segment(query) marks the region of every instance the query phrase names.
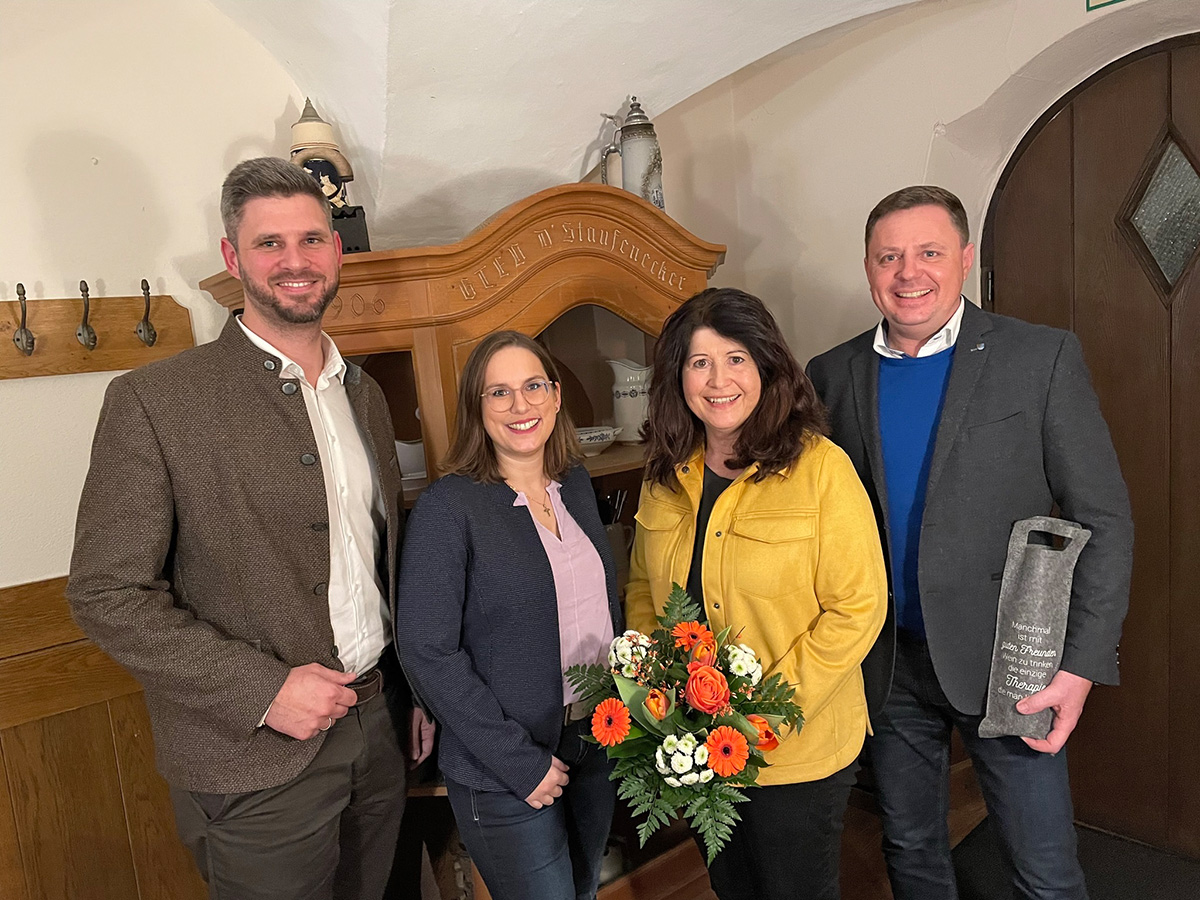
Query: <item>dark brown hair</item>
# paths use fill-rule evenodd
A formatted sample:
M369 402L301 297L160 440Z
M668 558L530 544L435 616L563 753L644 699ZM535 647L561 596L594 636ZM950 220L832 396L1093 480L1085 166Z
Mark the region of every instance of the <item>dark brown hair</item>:
M646 476L652 483L670 486L675 480L675 467L688 459L705 440L704 425L687 406L682 387L682 374L695 330L705 327L744 346L757 370L762 384L759 402L741 429L734 444L734 457L725 464L735 470L759 462L756 482L790 465L800 454L810 436L826 433L825 411L811 383L789 349L773 316L758 298L733 288L708 288L689 299L668 318L656 345L647 424L641 433L647 444Z
M870 213L867 219L865 229L865 244L869 252L869 245L873 231L879 220L890 213L928 205L941 207L947 212L955 229L958 233L964 247L969 241L969 227L967 215L962 203L957 196L942 187L929 185L917 185L904 188L889 195L879 202Z
M457 400L455 433L451 448L440 465L445 472L467 476L475 481L495 484L503 481L493 443L484 426L482 409L486 370L491 359L499 350L509 347L523 348L535 355L556 391L561 390L559 374L551 357L544 347L523 333L507 330L489 334L472 350L462 372ZM583 457L574 426L565 406L559 407L554 428L545 445L544 469L548 477L558 480Z
M230 171L222 186L220 211L227 238L237 247L237 234L247 203L252 199L268 197L289 197L306 194L319 202L332 229L331 208L317 181L303 169L285 160L273 157L260 157L241 162Z

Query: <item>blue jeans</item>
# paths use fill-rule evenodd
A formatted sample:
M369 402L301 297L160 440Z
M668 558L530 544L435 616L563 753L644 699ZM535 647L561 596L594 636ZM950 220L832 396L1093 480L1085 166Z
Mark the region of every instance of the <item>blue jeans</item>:
M616 800L615 784L608 780L612 767L602 747L581 741L580 735L589 733L589 718L566 726L555 755L569 766L569 781L562 796L549 806L537 811L509 792L478 791L446 778L447 789L461 838L494 900L595 900L601 864Z
M999 833L1006 863L1013 874L1014 897L1030 900L1087 900L1087 893L1077 854L1065 750L1056 755L1035 752L1016 737L982 739L977 735L981 716L961 714L950 705L940 687L925 642L898 637L893 686L883 713L874 721L874 733L867 745L878 786L878 797L883 819L884 851L895 900L958 900L947 826L950 728L957 727L973 763L990 816Z

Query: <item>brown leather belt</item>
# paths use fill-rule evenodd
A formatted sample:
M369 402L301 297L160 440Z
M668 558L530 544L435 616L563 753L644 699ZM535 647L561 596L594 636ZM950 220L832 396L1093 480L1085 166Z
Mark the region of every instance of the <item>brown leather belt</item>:
M384 681L383 673L380 668L377 666L348 685L357 694L357 705L362 705L382 692Z
M585 718L589 718L592 712L592 708L581 701L576 701L572 703L564 706L564 714L563 723L564 727Z

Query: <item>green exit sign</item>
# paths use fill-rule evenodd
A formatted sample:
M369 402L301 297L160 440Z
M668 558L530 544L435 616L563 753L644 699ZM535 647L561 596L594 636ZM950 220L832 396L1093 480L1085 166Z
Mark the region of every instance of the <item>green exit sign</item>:
M1086 9L1090 11L1113 5L1124 0L1086 0Z

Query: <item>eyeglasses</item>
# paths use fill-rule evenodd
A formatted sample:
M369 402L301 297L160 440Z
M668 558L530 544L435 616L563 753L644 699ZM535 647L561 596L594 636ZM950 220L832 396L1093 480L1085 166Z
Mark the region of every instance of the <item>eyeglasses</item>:
M485 391L481 396L490 409L495 412L507 412L513 407L517 391L506 386L498 386ZM539 406L545 403L549 397L555 385L550 382L542 380L534 380L524 384L519 390L526 403L533 406Z

